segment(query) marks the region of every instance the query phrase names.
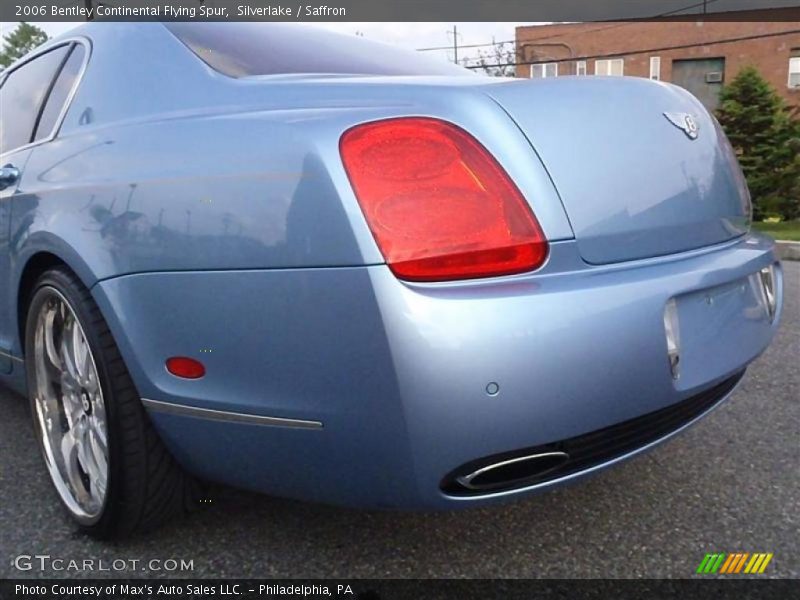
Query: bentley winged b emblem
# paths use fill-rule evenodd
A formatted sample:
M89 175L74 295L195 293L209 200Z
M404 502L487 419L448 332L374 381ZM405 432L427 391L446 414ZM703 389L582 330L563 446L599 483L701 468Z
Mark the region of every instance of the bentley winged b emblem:
M664 115L671 123L683 131L690 139L694 140L698 138L699 132L699 126L694 116L687 113L681 113L665 112Z

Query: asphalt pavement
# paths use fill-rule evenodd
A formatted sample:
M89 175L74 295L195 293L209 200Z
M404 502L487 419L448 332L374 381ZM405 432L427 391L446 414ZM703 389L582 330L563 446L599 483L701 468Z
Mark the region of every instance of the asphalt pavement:
M0 577L45 576L173 576L345 578L432 577L691 577L706 552L774 552L767 573L775 577L800 577L800 262L786 263L786 303L781 330L771 347L751 368L735 395L713 414L668 443L643 456L577 484L503 506L444 513L363 512L277 499L225 488L212 489L211 502L187 518L164 529L118 544L99 543L80 535L64 516L49 482L33 438L26 402L20 397L0 388ZM72 570L69 561L91 560L111 570L92 573ZM33 559L31 571L18 571L12 563L18 555L49 555L51 559ZM177 566L167 560L192 561L192 571L164 571ZM126 560L128 571L115 572Z

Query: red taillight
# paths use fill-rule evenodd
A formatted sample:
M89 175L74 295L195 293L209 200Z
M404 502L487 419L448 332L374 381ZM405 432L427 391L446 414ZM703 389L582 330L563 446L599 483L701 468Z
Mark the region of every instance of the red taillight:
M172 374L178 377L189 379L195 379L202 378L205 374L205 368L203 364L194 359L186 357L172 357L166 360L166 369Z
M477 140L455 125L434 118L393 118L360 125L345 132L340 141L340 150L344 166L369 226L388 265L398 278L415 281L440 281L505 275L529 271L541 266L547 256L547 242L538 223L522 195L499 164Z

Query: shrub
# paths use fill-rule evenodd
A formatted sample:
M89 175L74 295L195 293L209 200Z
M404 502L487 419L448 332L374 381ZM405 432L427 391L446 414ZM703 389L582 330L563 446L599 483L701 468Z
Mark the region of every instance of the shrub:
M744 67L732 82L723 88L717 115L737 154L749 186L753 201L754 220L760 220L773 214L787 220L800 217L800 123L795 110L790 110L776 92L754 67Z

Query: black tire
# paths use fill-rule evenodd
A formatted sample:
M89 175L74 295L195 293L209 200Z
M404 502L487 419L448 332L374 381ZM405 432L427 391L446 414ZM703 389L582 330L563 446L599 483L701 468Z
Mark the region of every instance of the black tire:
M41 428L36 414L35 391L37 387L34 348L37 318L43 305L55 290L67 301L81 327L92 354L103 396L107 422L108 476L104 502L100 514L90 520L82 518L60 497L63 506L82 530L93 537L108 539L125 537L137 532L153 529L183 513L191 504L192 481L177 464L159 438L147 415L110 331L90 293L75 275L65 267L57 267L43 273L37 282L31 295L26 320L25 337L27 381L35 430L40 449L44 453Z

